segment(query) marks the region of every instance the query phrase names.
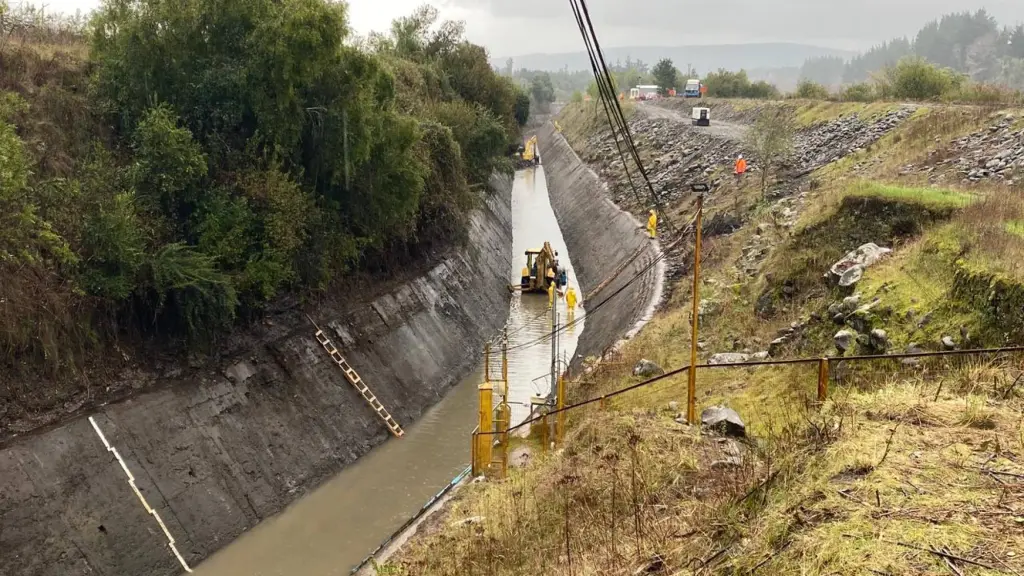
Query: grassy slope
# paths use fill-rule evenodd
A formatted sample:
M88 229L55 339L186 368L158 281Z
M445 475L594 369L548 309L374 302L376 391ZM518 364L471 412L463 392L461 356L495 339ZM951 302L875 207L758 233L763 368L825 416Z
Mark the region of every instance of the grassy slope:
M707 436L675 422L679 404L685 404L685 375L615 399L605 411L595 408L573 415L565 448L553 454L536 453L533 464L513 471L507 482L475 484L462 493L435 532L415 540L389 568L405 574L752 574L955 574L937 551L975 560L985 567L953 561L966 574L1024 574L1024 386L1013 386L1024 365L1024 355L1007 358L908 365L893 361L870 371L848 369L823 406L814 404L816 365L704 371L698 377L698 406L726 403L744 415L752 439L742 444ZM709 352L740 348L761 349L789 322L808 319L842 296L820 282L821 272L847 249L869 239L897 248L892 257L869 269L858 289L866 299L882 298L872 317L889 329L895 348L916 340L934 348L939 337L967 328L975 345L1000 343L1009 322L971 299L972 279L1014 297L1021 282L1021 190L939 188L899 174L899 166L925 158L951 139L985 126L986 113L958 108L919 111L909 122L871 148L818 171L799 223L790 233L773 227L765 209L748 190L724 190L721 205L746 210L748 223L735 233L707 241L702 297L713 304L702 319L702 340ZM609 363L573 385L575 397L591 397L636 382L628 370L644 355L670 369L688 365L689 280L682 281L668 306L623 350L617 363ZM747 280L735 265L759 226L779 244L762 269L772 273ZM799 357L830 353L835 324L810 320L805 334L785 351ZM805 282L766 319L753 314L756 300L789 277ZM851 112L878 113L871 105L807 104L800 108L802 123L811 124ZM562 123L572 142L591 128L565 116Z

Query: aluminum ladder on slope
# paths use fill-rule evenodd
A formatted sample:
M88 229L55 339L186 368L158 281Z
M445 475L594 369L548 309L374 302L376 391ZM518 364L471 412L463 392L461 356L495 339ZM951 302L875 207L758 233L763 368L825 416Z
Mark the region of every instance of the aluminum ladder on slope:
M405 433L400 426L394 419L347 361L320 328L317 326L316 339L342 370L347 380L351 383L383 421L395 437L402 437Z

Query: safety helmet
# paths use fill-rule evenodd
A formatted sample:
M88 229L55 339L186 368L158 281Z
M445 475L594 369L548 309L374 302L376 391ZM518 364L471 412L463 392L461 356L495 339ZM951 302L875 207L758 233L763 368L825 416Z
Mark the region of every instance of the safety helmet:
M650 209L649 213L652 215L654 215L656 213L654 209Z
M738 159L743 159L743 154L739 154L738 157Z

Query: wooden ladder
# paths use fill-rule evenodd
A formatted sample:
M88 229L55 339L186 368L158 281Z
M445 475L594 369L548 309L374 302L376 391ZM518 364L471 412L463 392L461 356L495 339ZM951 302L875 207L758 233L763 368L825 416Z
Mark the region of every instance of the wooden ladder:
M384 422L388 428L395 437L401 437L405 434L400 426L394 419L347 361L319 327L317 327L316 338L322 346L341 369L347 379L356 389Z

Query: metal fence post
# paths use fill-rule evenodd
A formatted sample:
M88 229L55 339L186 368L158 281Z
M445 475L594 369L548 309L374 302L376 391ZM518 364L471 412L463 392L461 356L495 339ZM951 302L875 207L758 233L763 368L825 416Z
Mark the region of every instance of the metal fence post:
M822 358L819 360L818 381L818 400L823 402L827 399L828 391L829 365L829 358Z
M692 294L690 364L688 372L687 421L692 426L696 421L696 373L698 342L700 269L702 244L702 219L704 195L700 193L697 199L697 212L695 224L695 232L696 236L694 252L694 261Z

